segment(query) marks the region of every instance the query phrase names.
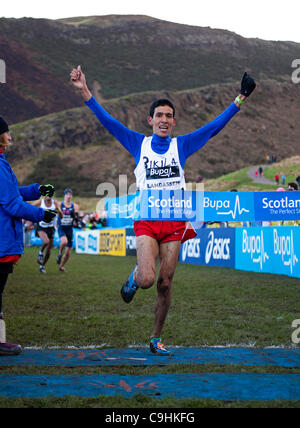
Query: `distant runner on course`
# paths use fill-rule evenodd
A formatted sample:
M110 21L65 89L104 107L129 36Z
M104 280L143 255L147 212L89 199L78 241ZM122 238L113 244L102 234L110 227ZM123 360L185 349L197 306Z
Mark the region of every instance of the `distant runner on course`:
M65 266L70 257L73 244L73 225L74 221L78 215L79 209L79 205L72 201L73 193L71 189L65 189L64 194L64 200L59 203L59 209L60 215L59 215L57 224L58 226L58 232L60 240L59 252L57 258L57 263L59 266L59 270L64 273L65 271Z

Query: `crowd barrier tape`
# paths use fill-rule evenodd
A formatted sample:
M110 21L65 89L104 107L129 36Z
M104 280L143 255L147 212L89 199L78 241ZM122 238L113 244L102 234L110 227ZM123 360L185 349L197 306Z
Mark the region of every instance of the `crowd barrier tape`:
M202 221L236 222L257 221L279 221L300 220L300 191L286 192L206 192L175 190L177 191L154 190L140 192L134 195L123 196L118 198L106 198L105 206L108 214L108 224L112 227L132 226L134 220L168 220L197 222Z

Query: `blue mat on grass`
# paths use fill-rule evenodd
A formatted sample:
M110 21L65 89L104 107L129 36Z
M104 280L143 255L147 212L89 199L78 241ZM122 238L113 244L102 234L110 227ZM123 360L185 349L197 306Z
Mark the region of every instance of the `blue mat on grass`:
M300 367L300 349L266 349L244 348L179 348L169 349L173 352L173 356L167 357L158 356L151 353L148 348L103 349L95 350L35 350L25 349L22 354L16 357L0 357L0 366L64 366L68 367L85 366L139 365L137 366L156 365L185 364L197 364L201 365L210 363L221 365L226 365L231 364L249 366L269 366L292 367Z
M111 396L121 396L130 398L139 393L156 398L174 397L179 399L184 398L195 398L231 401L255 401L290 400L295 401L300 399L300 374L265 374L241 373L229 374L213 373L197 374L156 374L144 376L121 376L116 374L94 375L62 375L58 376L40 375L22 375L0 374L0 396L11 398L25 397L32 398L75 396L84 397L96 397L100 395Z

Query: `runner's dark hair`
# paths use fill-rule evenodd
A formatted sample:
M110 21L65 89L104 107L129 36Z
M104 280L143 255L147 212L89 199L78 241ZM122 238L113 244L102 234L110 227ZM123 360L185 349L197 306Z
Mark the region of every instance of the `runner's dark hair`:
M155 108L156 108L160 106L168 106L172 108L173 110L173 117L175 117L175 108L173 104L170 100L166 99L157 99L157 100L153 102L150 108L149 113L150 117L152 117L153 119Z

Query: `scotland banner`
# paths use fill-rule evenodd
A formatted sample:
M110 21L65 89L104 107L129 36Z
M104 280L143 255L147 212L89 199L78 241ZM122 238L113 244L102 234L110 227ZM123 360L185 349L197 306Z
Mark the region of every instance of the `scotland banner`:
M166 220L177 221L206 222L210 221L219 222L274 221L300 220L300 192L207 192L176 190L154 190L140 192L134 195L106 199L106 209L108 213L109 227L122 227L132 225L134 220Z
M254 198L255 216L257 220L265 221L290 220L300 220L300 191L289 191L287 192L253 192Z

